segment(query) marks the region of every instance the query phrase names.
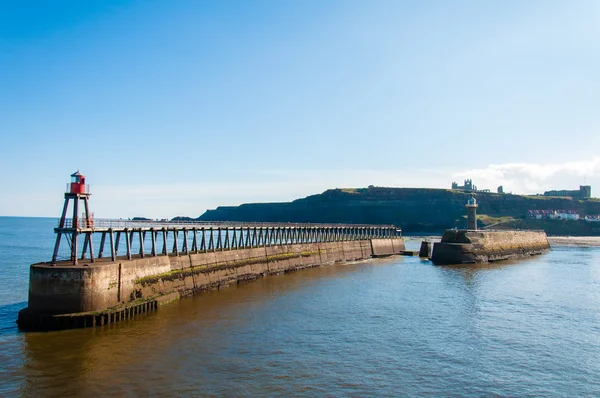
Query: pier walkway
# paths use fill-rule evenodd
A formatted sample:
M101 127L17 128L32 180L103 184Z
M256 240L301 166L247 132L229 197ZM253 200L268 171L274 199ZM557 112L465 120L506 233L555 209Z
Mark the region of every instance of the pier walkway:
M194 221L117 220L84 218L80 219L63 219L55 229L57 236L57 242L51 264L55 264L62 260L77 265L78 261L87 259L91 262L109 256L113 262L119 255L119 249L130 260L134 254L143 258L147 256L174 255L220 251L294 244L349 241L401 237L401 230L392 225L333 224L287 223L204 222ZM64 235L69 245L69 253L63 258L59 257L60 240ZM77 247L80 234L84 238L82 248ZM94 251L94 242L100 239L97 251Z

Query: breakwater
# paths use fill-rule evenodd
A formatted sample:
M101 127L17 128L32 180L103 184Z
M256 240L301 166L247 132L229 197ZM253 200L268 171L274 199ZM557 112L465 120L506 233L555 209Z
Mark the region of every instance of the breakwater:
M21 328L31 330L41 330L96 326L133 318L138 315L157 309L159 305L185 296L211 289L217 289L266 276L334 263L367 259L376 256L383 256L401 253L405 248L403 239L398 236L367 239L357 239L357 235L339 235L331 234L331 238L339 241L275 244L263 240L260 247L228 249L200 252L186 252L178 250L176 255L133 255L130 250L125 258L112 257L80 260L75 264L69 261L31 265L28 307L20 312L18 322ZM131 242L131 237L126 236L126 242Z
M437 265L491 262L542 254L551 250L545 231L496 231L462 230L451 229L445 231L440 242L434 244L432 256L432 262Z

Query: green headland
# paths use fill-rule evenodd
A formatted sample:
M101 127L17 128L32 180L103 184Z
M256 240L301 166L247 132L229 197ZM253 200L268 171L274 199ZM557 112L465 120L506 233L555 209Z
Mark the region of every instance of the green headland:
M393 224L402 228L405 233L439 233L445 229L455 227L462 228L466 227L466 215L465 204L472 194L478 201L478 227L483 228L508 229L543 229L550 235L562 235L585 236L600 235L600 223L593 223L582 220L573 220L527 219L528 210L539 210L572 211L578 213L582 219L587 215L600 215L600 198L578 199L566 197L531 196L482 192L470 193L459 190L441 189L368 187L370 188L357 188L331 189L322 193L289 202L271 203L251 203L238 206L221 206L205 212L197 219L204 221L292 222L382 224Z

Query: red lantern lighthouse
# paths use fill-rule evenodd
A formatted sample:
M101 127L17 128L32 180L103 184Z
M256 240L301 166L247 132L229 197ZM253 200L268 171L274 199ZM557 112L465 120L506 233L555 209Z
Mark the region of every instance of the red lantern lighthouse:
M84 194L86 193L85 176L81 174L78 169L78 171L72 174L71 176L70 193L75 194Z
M81 259L85 258L87 250L89 249L91 262L94 262L92 240L92 234L94 231L94 220L93 215L89 210L89 199L90 195L88 186L86 184L86 177L78 171L71 175L71 181L67 186L67 190L64 195L65 199L62 213L59 225L55 230L57 237L53 256L51 264L56 264L62 236L66 234L68 243L70 247L70 259L75 266L78 262L79 242L79 235L83 234L85 238L82 250ZM71 201L73 202L72 211L72 218L68 220L68 208ZM81 220L79 216L79 203L83 201L83 212Z

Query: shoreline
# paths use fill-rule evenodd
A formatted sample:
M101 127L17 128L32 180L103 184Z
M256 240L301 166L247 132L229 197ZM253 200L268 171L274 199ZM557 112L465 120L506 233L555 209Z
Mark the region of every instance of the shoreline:
M583 247L600 247L600 236L548 236L548 241L551 246L560 246ZM433 242L439 242L442 236L432 235L422 235L420 236L408 235L403 236L406 240L415 241L429 240Z
M551 246L561 246L590 247L600 247L600 236L549 236L548 240Z

